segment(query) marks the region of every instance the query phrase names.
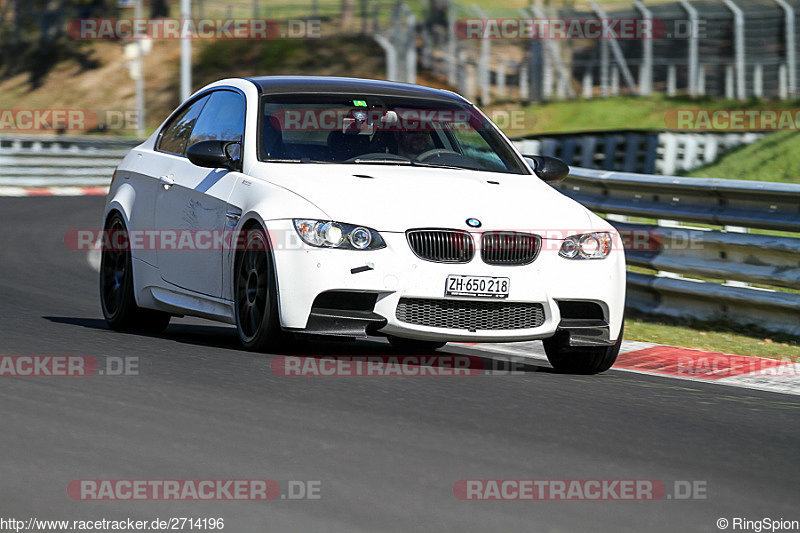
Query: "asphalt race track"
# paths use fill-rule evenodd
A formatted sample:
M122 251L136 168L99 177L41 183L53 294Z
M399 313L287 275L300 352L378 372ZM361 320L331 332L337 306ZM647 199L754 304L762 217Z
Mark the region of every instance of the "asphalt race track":
M436 378L290 378L277 376L269 366L275 355L239 351L233 328L199 320L176 319L161 337L114 333L105 327L99 305L97 275L89 266L86 253L68 250L62 239L69 229L98 228L103 197L0 198L0 355L78 355L138 358L139 375L72 378L0 378L0 517L60 519L223 517L226 531L717 531L717 518L800 520L800 398L793 396L613 371L595 377L560 376L538 361L521 375ZM259 502L89 502L72 500L66 491L70 481L80 479L234 479L319 480L320 499ZM459 500L452 489L459 479L635 479L704 482L706 499L643 501L500 502ZM362 341L354 345L310 343L295 349L302 354L390 354L387 343Z

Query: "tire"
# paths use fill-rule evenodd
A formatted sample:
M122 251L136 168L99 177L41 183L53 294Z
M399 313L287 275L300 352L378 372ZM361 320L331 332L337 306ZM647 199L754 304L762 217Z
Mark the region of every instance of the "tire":
M446 345L446 342L427 341L404 338L392 336L388 336L388 339L392 346L397 350L412 353L425 353L432 352Z
M132 264L127 229L120 213L115 213L108 219L101 255L101 263L99 279L100 285L101 306L106 322L111 329L118 331L136 331L150 333L161 333L168 326L171 316L164 312L139 308L135 301Z
M566 344L567 336L559 335L543 340L544 347L548 360L554 369L560 373L591 375L604 372L612 367L620 351L623 336L624 326L623 321L617 341L614 345L604 347L588 348L576 348L570 347Z
M283 348L286 343L286 334L282 331L279 323L277 286L273 262L265 232L261 227L252 227L246 229L245 248L237 253L234 265L234 292L236 324L241 344L247 350L263 352Z

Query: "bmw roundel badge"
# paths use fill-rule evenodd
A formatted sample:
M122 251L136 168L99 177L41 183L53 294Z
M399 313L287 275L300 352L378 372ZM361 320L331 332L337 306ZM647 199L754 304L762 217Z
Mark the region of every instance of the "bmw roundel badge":
M482 225L481 221L476 218L469 218L465 221L467 225L474 228L478 228Z

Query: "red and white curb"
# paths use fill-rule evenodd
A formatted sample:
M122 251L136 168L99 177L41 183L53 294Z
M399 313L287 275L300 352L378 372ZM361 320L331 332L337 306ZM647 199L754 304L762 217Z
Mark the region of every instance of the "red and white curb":
M71 197L78 196L103 196L107 195L109 187L105 186L68 186L46 187L0 186L0 197L25 197L58 196L67 196Z
M772 359L760 357L734 355L634 341L624 341L613 370L663 376L669 378L703 382L796 395L800 395L800 363L794 363L789 360ZM489 354L546 360L541 342L531 342L499 344L456 344L452 345Z

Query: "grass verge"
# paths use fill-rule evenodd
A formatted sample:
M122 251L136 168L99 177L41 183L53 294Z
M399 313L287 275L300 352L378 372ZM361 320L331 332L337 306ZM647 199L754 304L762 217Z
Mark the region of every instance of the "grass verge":
M734 327L728 324L691 321L656 317L627 310L624 339L662 344L735 355L757 356L776 359L789 360L800 363L800 340L785 335L771 334L749 328L745 334L742 327Z
M687 97L668 97L662 94L646 97L622 96L587 100L579 99L565 101L556 101L525 106L509 103L501 103L485 107L491 111L523 111L522 119L515 119L504 131L511 137L540 134L568 133L628 129L654 129L659 130L668 128L667 117L669 111L684 109L724 110L773 110L796 109L799 103L795 101L772 101L753 99L742 102L735 100L705 98L693 100Z
M690 176L701 177L755 180L780 182L789 183L800 183L800 134L795 131L783 131L768 136L753 144L745 146L725 155L713 164L692 172Z

